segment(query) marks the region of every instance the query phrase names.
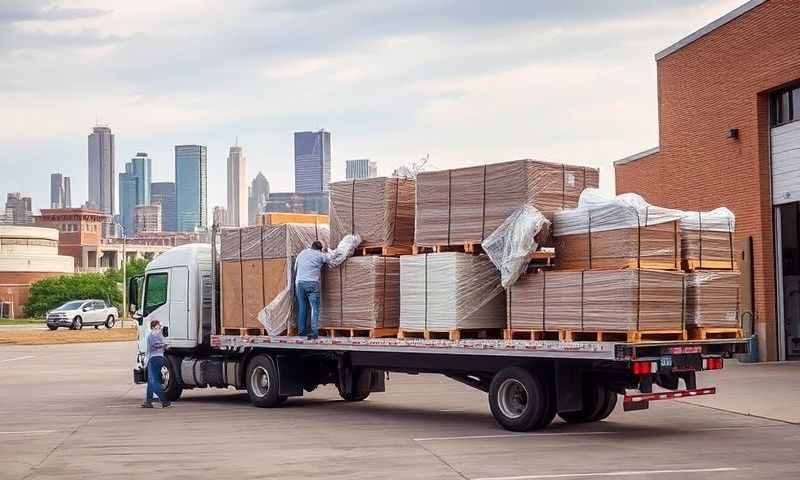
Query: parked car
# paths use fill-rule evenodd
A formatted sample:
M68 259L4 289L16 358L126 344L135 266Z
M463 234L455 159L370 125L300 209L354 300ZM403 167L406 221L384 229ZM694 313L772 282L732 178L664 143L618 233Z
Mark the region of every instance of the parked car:
M88 300L80 300L68 302L51 311L46 314L47 325L50 330L56 330L60 327L67 327L74 330L79 330L86 326L95 326L96 329L103 325L107 328L112 328L118 316L118 311L115 307L107 305L105 301L94 299Z

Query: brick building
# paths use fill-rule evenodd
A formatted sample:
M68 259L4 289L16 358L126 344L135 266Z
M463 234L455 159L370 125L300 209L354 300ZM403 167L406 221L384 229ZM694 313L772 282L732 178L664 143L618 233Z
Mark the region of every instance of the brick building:
M740 7L656 54L659 115L659 147L614 162L617 193L638 192L653 204L683 209L704 210L726 205L736 214L738 240L752 238L752 295L761 359L772 360L800 356L800 225L800 87L800 56L800 3L795 0L751 0Z

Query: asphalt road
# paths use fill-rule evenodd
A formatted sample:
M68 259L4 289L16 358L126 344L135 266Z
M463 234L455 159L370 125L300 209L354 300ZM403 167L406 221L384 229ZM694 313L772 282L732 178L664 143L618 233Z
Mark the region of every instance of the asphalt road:
M188 392L173 409L139 409L145 387L131 385L130 372L136 348L133 342L97 344L0 347L0 479L204 479L415 478L426 479L479 479L504 480L597 478L676 479L800 478L800 427L783 414L800 411L800 394L796 386L800 365L742 366L705 374L706 383L720 381L719 403L704 399L705 405L676 402L654 403L648 411L625 413L618 409L607 421L586 425L567 425L557 421L545 431L517 435L498 428L489 414L485 394L439 376L392 374L386 391L358 404L340 401L334 388L323 387L301 399L291 399L280 409L258 409L249 405L243 393L215 390ZM752 388L739 388L742 378Z

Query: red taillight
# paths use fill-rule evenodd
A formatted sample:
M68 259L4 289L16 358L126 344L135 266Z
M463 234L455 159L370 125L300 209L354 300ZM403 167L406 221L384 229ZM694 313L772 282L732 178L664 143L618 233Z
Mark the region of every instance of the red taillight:
M645 375L651 373L651 362L647 361L648 362L632 362L632 370L633 374L638 375Z
M723 359L720 357L713 357L711 358L707 358L706 361L706 365L705 369L707 370L711 370L722 369L723 367Z

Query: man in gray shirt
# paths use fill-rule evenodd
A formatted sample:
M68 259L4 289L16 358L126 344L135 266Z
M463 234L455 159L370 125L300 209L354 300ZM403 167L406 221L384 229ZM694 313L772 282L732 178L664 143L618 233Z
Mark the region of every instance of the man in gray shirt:
M147 374L147 386L145 402L142 405L143 408L153 408L153 396L156 395L161 402L163 408L171 407L171 403L165 398L161 382L161 371L164 364L164 352L167 346L163 337L160 323L157 319L150 322L150 332L147 337L147 349L145 362Z
M297 257L295 266L296 270L295 290L298 307L298 335L305 336L306 332L308 303L311 307L311 315L310 330L308 334L308 339L316 339L318 335L318 327L320 300L320 273L322 266L330 261L331 255L322 251L322 242L314 241L310 248L303 249Z

